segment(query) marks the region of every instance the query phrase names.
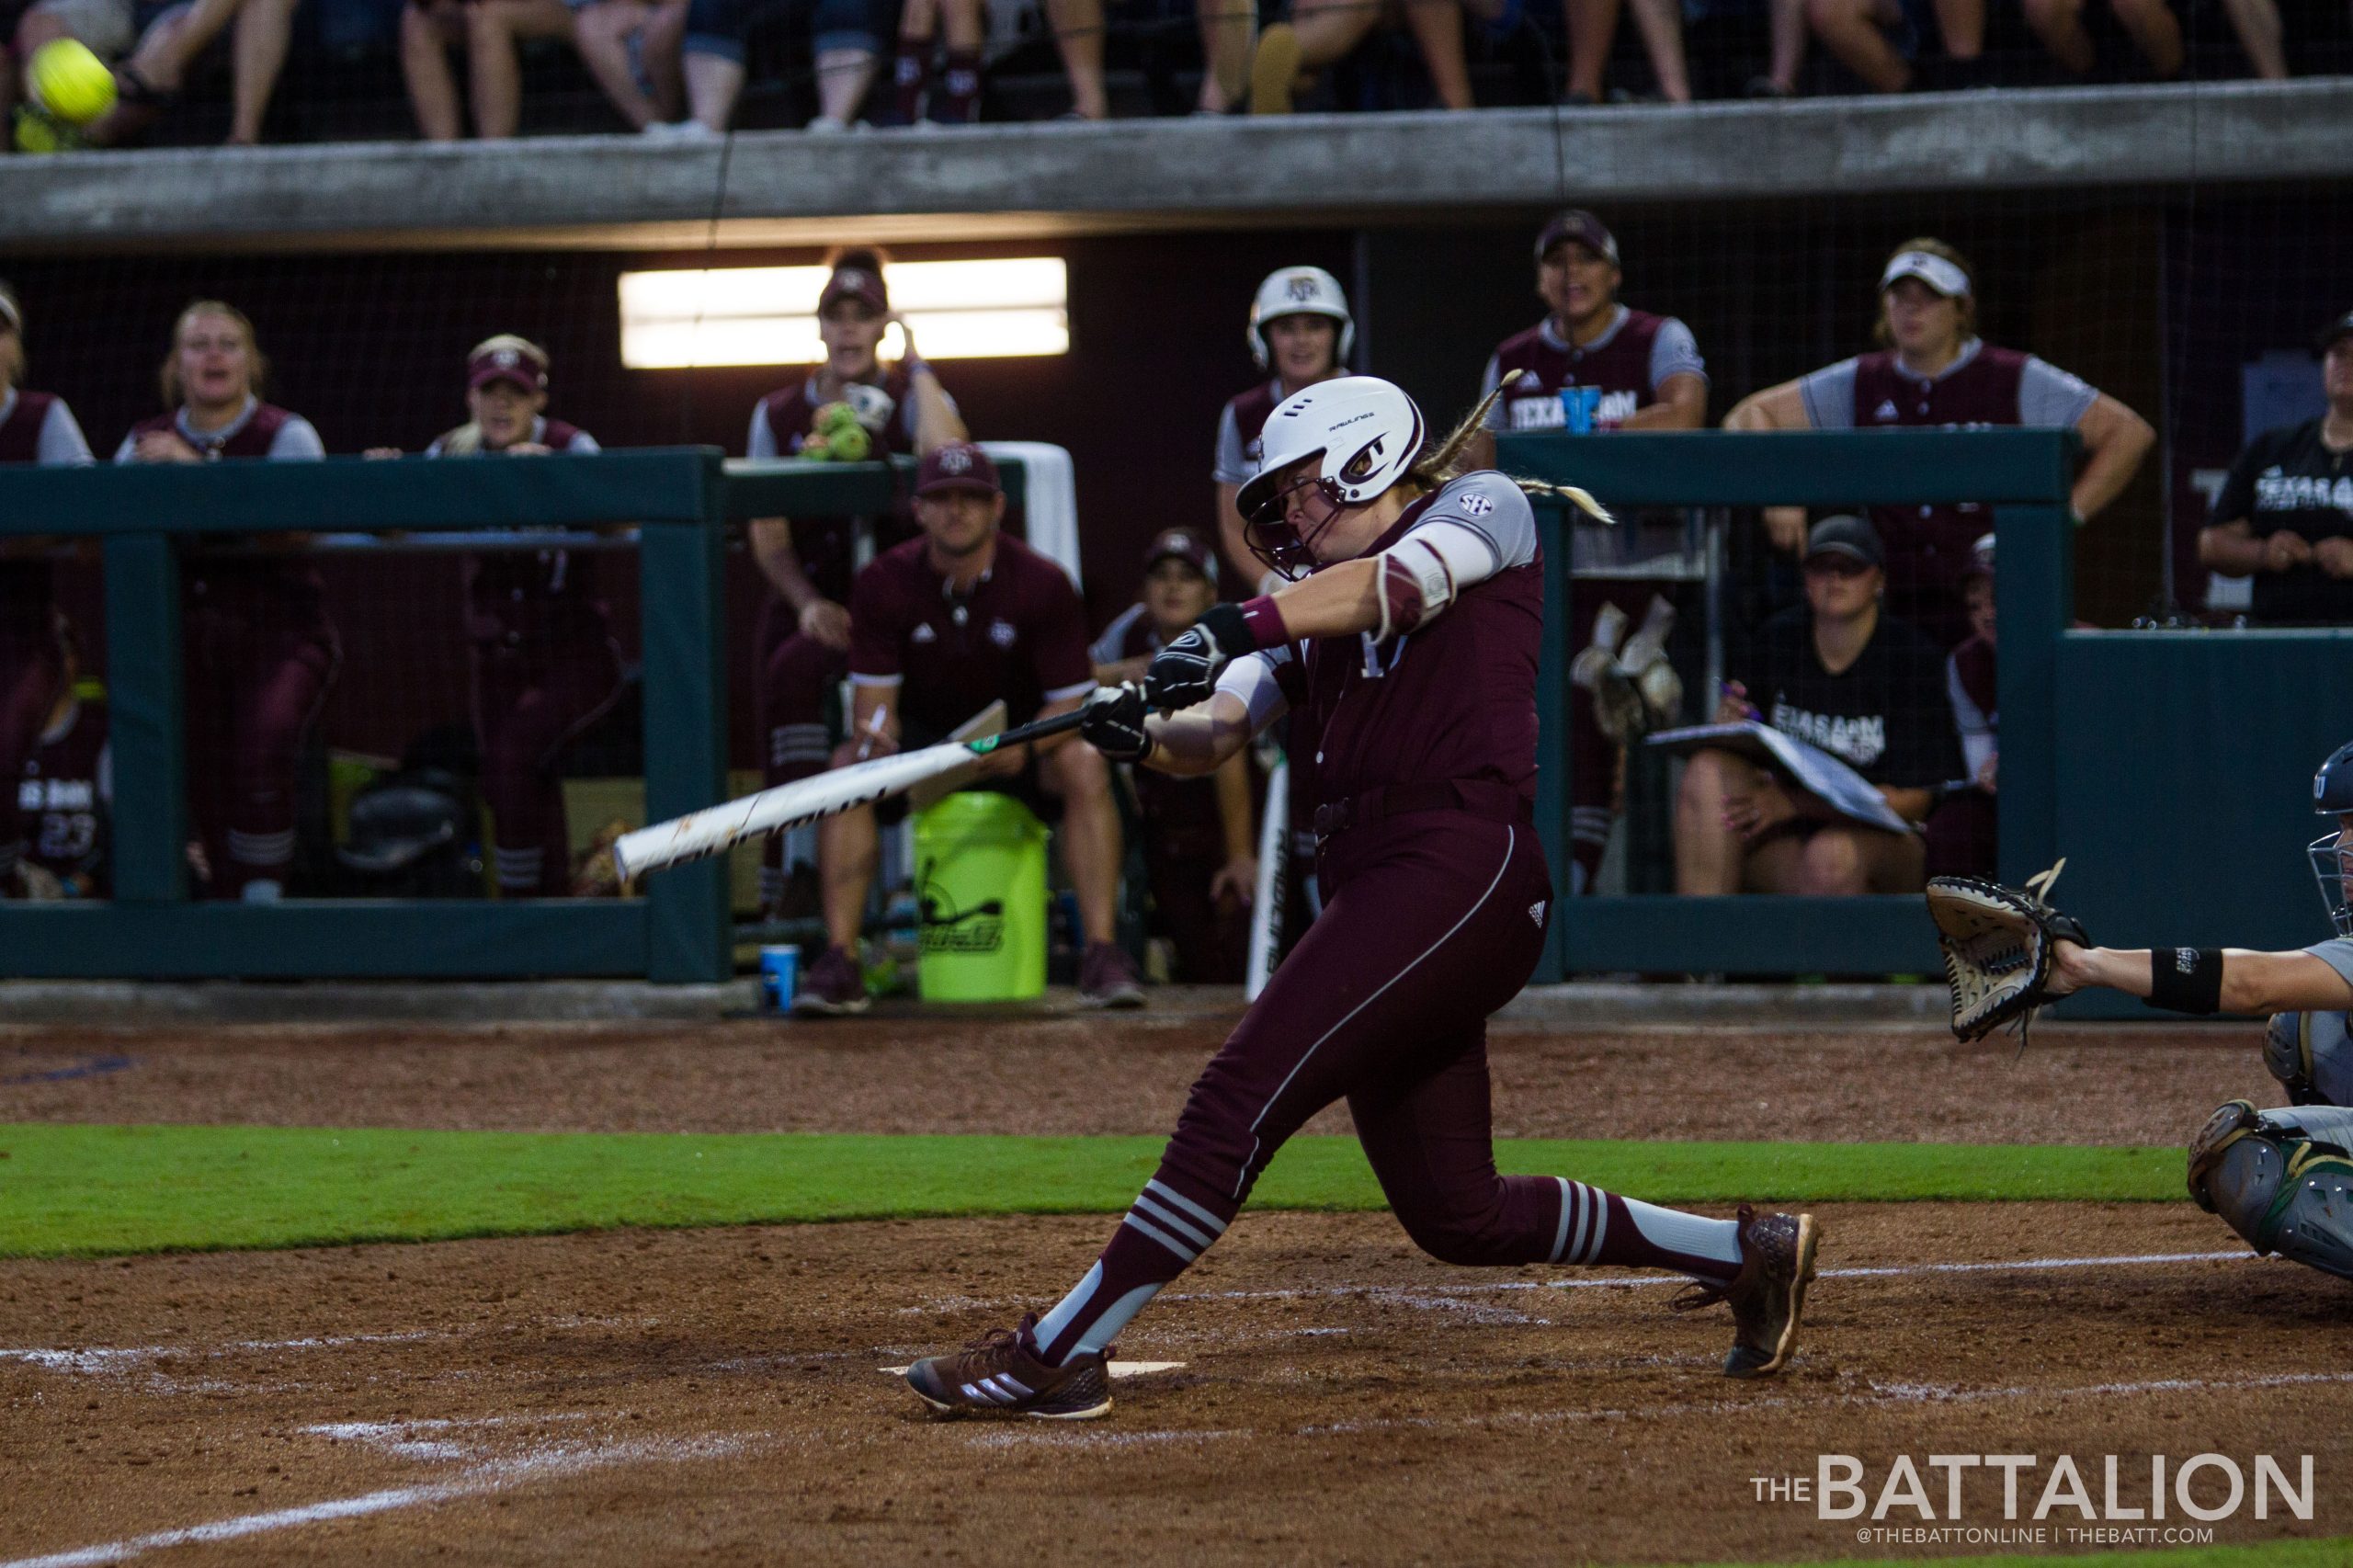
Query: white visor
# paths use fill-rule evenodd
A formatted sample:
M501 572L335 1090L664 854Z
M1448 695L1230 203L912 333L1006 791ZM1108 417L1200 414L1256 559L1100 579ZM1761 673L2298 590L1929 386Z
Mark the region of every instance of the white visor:
M1967 297L1971 292L1968 277L1962 269L1949 260L1922 251L1909 250L1898 254L1888 263L1879 285L1882 292L1903 278L1915 278L1948 298Z

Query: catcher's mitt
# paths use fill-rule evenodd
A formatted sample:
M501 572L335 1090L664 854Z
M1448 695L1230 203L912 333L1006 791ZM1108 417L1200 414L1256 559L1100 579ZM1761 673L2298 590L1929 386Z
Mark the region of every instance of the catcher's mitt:
M1959 1040L1974 1040L2016 1019L2023 1051L2026 1030L2035 1010L2050 999L2045 989L2058 939L2091 946L2082 924L2051 907L2048 895L2065 862L2029 880L2024 891L1977 879L1938 876L1925 886L1929 912L1938 927L1951 1000L1951 1027Z

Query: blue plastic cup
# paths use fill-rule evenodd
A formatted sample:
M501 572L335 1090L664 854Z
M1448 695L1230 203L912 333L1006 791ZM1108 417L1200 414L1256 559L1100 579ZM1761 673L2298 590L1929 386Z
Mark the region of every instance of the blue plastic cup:
M1580 434L1593 434L1600 394L1600 388L1570 386L1563 388L1559 394L1563 415L1563 426L1566 433Z
M789 1009L796 991L799 951L798 946L763 946L760 951L761 994L764 1006L770 1011L780 1012Z

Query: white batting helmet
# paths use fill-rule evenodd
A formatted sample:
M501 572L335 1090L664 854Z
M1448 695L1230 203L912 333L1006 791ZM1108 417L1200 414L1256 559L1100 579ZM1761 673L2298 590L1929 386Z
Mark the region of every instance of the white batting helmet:
M1420 453L1427 429L1420 410L1401 388L1378 377L1350 376L1319 383L1291 396L1277 407L1263 428L1260 472L1240 489L1236 505L1245 522L1245 538L1255 555L1286 574L1314 567L1315 558L1288 522L1278 478L1290 467L1315 459L1315 483L1325 499L1336 506L1358 506L1376 499L1402 478Z
M1336 365L1346 366L1352 348L1355 328L1344 290L1332 274L1319 267L1303 266L1279 269L1267 277L1258 288L1252 305L1246 336L1256 363L1262 370L1271 364L1271 348L1263 331L1267 324L1285 316L1305 314L1327 317L1339 324L1335 356Z

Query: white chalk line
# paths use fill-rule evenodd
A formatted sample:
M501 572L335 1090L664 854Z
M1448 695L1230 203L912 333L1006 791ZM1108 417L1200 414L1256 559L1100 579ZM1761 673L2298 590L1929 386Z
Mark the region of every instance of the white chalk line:
M489 1322L461 1329L407 1331L240 1341L212 1346L179 1346L165 1345L67 1349L46 1347L0 1347L0 1361L11 1360L49 1370L88 1375L119 1375L165 1358L192 1360L346 1348L358 1346L417 1344L536 1331L561 1331L584 1328L641 1328L659 1326L659 1318L593 1318L568 1315L521 1324Z
M711 1460L727 1457L745 1446L737 1438L711 1438L626 1442L546 1449L516 1459L492 1461L444 1482L381 1490L354 1496L239 1517L0 1563L0 1568L80 1568L122 1562L145 1553L185 1545L217 1543L342 1519L355 1518L485 1494L530 1481L626 1464Z

